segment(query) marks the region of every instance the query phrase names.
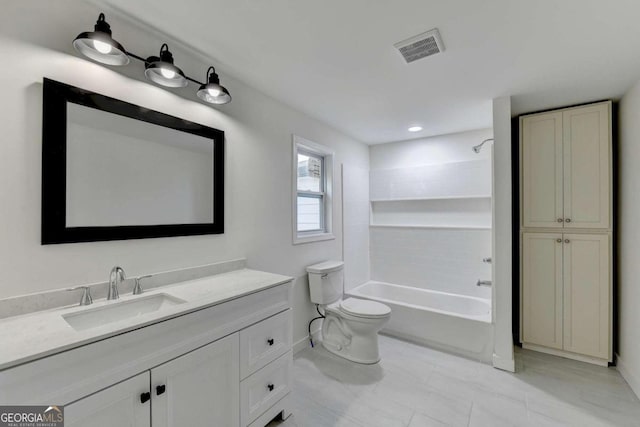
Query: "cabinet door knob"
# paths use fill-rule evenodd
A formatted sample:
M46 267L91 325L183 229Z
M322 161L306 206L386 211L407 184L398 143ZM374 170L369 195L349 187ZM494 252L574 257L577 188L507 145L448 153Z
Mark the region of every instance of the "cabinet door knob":
M158 385L156 388L156 394L159 395L164 394L166 390L166 386L164 385Z
M562 239L560 238L559 237L556 241L558 242L556 243L562 243Z
M274 384L268 384L267 387L270 392L274 390Z
M268 338L267 341L270 347L271 346L274 344L274 339L272 338Z
M140 398L141 403L143 403L143 404L150 400L151 396L152 395L148 392L143 392L145 393L141 393Z
M571 219L570 218L566 218L565 221L566 223L570 223L571 221Z
M563 219L562 218L558 218L557 221L558 223L562 223L563 221Z
M569 239L565 239L565 243L570 243L570 240Z

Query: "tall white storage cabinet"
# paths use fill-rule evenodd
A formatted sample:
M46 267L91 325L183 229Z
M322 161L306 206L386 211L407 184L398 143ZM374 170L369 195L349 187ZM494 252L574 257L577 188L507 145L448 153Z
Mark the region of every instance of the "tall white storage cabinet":
M576 359L604 365L612 361L612 137L611 101L520 117L521 245L521 338L523 347Z

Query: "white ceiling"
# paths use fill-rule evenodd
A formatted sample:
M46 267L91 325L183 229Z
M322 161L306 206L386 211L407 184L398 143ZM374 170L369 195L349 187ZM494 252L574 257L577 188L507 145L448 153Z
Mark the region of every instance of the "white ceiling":
M511 94L514 114L620 96L640 77L640 3L636 0L454 0L234 0L96 0L112 6L207 54L220 70L367 143L380 143L481 128L492 127L491 99ZM392 45L397 42L435 27L439 28L446 48L445 53L407 65ZM420 124L425 130L415 134L407 133L407 126Z

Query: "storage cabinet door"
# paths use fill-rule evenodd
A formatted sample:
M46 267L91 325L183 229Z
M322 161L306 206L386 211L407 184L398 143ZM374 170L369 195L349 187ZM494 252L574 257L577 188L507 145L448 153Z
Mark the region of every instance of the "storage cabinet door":
M238 333L231 335L157 367L151 370L152 415L154 427L217 426L239 426L239 346Z
M562 156L563 152L562 129L562 112L557 112L525 117L521 121L522 183L522 197L523 227L562 228L563 224L563 167Z
M282 355L292 348L292 325L291 310L287 310L262 321L250 327L240 331L240 366L241 378L243 379Z
M606 229L610 227L610 167L611 157L610 150L611 146L610 137L610 104L606 103L587 107L569 110L563 112L564 152L563 156L564 166L564 208L565 228L601 228Z
M611 293L610 282L610 244L608 235L590 235L564 234L564 349L568 351L609 360L611 347L610 334L610 297Z
M562 320L563 316L562 289L562 267L563 247L561 234L529 233L524 233L522 244L522 308L523 342L544 346L557 349L562 349L563 339Z
M141 394L149 392L149 384L150 376L148 371L77 401L64 407L65 421L65 427L111 427L115 426L130 427L151 427L151 402L147 398L146 402L141 402Z

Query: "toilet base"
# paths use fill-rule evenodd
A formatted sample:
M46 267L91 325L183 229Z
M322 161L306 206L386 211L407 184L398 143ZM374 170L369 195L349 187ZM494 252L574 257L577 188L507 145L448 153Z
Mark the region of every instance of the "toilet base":
M337 315L330 310L327 310L325 319L323 319L321 332L322 336L322 345L328 351L338 356L351 361L362 364L375 364L379 362L380 358L378 344L378 332L387 321L387 318L373 320L362 320L354 318L347 319Z
M335 355L348 360L356 363L363 364L371 365L379 363L381 359L379 356L376 360L361 359L355 357L347 352L338 349L334 347L330 344L325 344L324 339L321 344L326 350Z

